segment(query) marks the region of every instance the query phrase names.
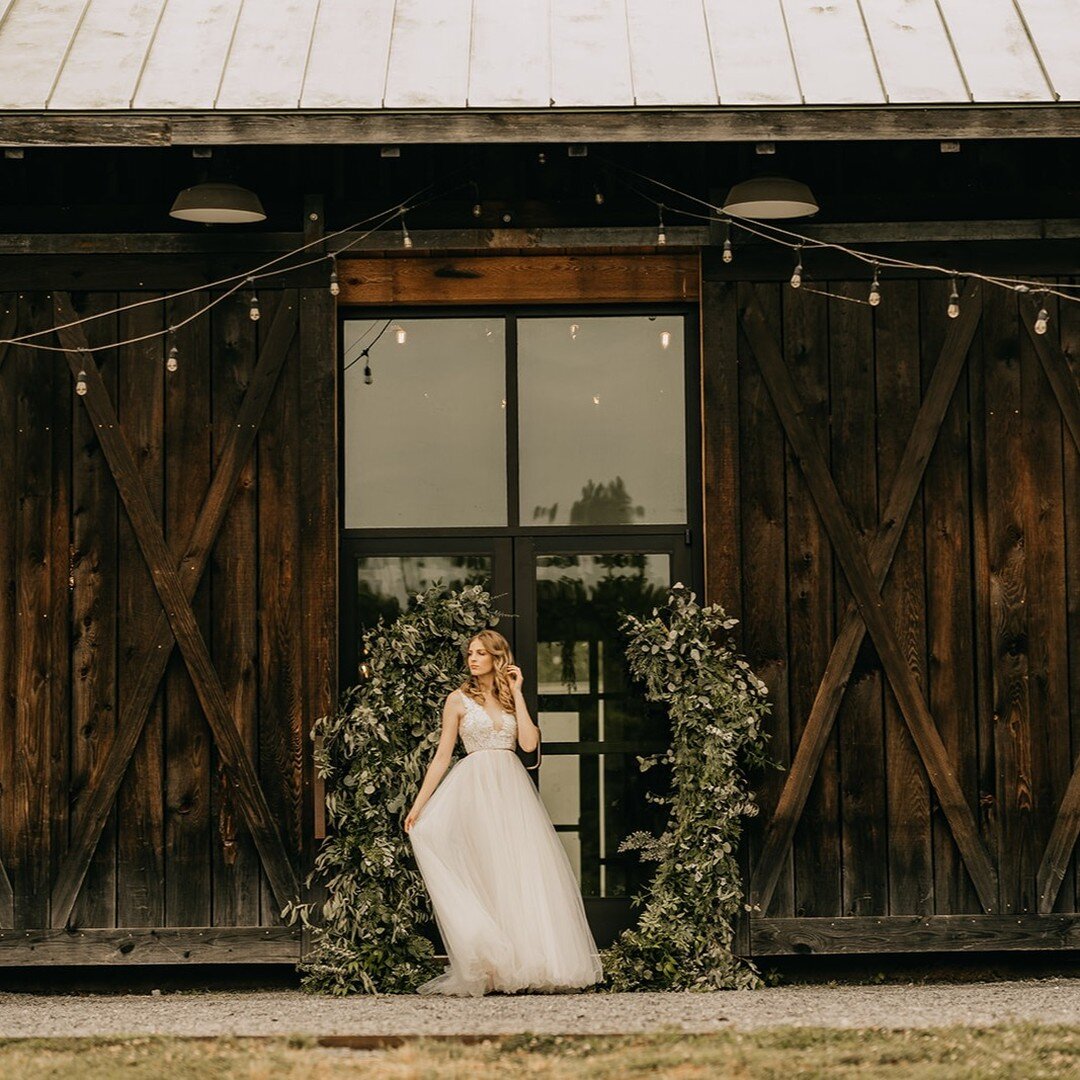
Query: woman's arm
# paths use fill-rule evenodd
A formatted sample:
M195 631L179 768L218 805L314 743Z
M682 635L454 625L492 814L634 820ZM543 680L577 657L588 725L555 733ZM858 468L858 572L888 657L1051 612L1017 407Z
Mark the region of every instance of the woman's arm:
M440 741L426 772L424 779L405 821L405 829L407 833L420 812L437 787L442 777L449 766L458 734L461 712L453 692L448 695L444 704Z
M514 699L518 736L518 744L523 751L530 753L536 750L539 744L540 734L529 713L522 692L522 678L520 668L515 665L509 668L509 672Z

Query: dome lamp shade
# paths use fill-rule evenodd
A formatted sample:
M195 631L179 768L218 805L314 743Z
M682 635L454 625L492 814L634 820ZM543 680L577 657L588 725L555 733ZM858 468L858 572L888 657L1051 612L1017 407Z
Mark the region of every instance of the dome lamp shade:
M248 223L266 220L266 214L260 200L254 192L232 183L211 181L198 184L183 190L178 194L170 211L170 216L183 220L213 224L236 223Z
M724 201L723 212L732 216L758 220L809 217L820 209L808 186L798 181L777 177L760 177L741 182L733 186Z

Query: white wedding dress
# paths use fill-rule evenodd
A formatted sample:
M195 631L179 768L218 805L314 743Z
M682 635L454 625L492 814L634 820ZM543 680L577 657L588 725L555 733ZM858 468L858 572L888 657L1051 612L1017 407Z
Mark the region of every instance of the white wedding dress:
M457 690L465 709L459 733L467 754L451 766L407 833L426 886L449 961L445 971L418 986L418 993L477 997L492 991L553 991L593 985L603 978L602 963L586 918L578 882L537 789L516 752L516 720L504 712L498 727L484 708Z

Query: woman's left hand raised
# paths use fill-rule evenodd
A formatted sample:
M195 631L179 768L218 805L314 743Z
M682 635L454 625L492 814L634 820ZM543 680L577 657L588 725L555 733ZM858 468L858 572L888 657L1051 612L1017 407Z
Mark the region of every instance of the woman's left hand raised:
M523 682L523 676L520 668L516 665L510 665L507 669L508 680L512 691L516 692L522 689Z

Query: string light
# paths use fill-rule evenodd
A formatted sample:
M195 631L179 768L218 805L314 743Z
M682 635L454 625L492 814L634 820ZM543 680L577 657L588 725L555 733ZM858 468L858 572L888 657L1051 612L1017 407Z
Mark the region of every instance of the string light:
M371 385L373 381L373 378L369 362L366 360L363 375L365 384Z
M1041 335L1045 335L1048 329L1049 313L1045 306L1041 306L1037 314L1034 326L1035 333Z
M667 329L660 332L660 340L661 348L665 350L669 348L671 340L671 333Z
M571 323L569 329L569 331L571 340L575 340L581 327L576 323Z
M802 246L798 245L795 250L796 265L790 280L790 284L792 288L797 289L802 286L803 269L801 255Z
M332 296L337 297L340 292L340 288L337 269L336 257L331 254L331 271L329 277L329 291Z
M250 301L249 316L252 321L258 321L260 317L260 311L257 293L254 287L254 279L249 278L249 282L252 286L252 291Z
M873 277L868 298L868 303L875 307L879 305L881 301L881 296L878 267L875 263L874 268Z
M667 244L666 236L663 219L663 205L659 204L658 209L659 213L658 224L658 233L656 242L659 247Z
M405 345L407 338L407 333L405 328L398 324L395 328L395 337L398 345Z
M168 332L169 334L169 339L172 343L169 349L166 364L166 369L170 372L175 372L178 368L178 349L175 343L174 328L170 327Z
M734 256L732 244L730 236L730 220L725 221L725 237L722 248L722 259L725 264L732 263Z
M951 278L951 288L947 310L948 317L954 319L960 316L960 299L955 274Z
M75 389L76 393L80 396L85 396L87 392L86 374L85 370L80 370L78 373Z
M409 249L413 248L413 241L408 231L403 215L402 217L401 224L403 235L402 243L404 248Z

